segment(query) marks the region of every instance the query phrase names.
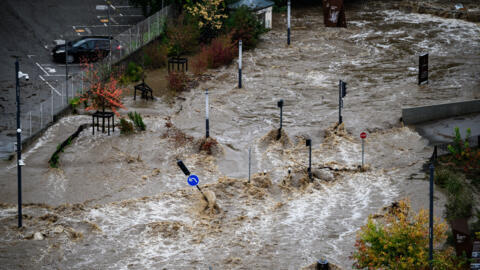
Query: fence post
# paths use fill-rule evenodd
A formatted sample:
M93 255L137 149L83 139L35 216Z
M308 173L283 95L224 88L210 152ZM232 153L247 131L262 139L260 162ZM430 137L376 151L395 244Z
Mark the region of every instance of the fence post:
M54 112L53 114L54 104L54 100L53 89L51 89L51 118L53 122L53 116Z
M158 35L159 37L161 33L160 26L160 14L158 11L157 16L157 21L158 31ZM163 7L162 8L163 10Z
M151 39L151 26L150 28L151 21L151 17L148 17L148 39L147 44Z
M40 103L40 114L41 122L40 129L44 128L43 127L43 103Z

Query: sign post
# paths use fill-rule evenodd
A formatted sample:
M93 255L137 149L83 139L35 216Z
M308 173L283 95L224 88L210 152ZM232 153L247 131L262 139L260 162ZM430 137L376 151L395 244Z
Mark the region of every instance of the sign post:
M428 84L428 53L426 53L419 56L419 68L418 81L418 85L424 84Z
M291 31L290 28L291 22L290 24L291 12L291 2L292 1L288 0L287 5L287 45L290 45L290 35Z
M284 103L283 99L282 99L277 102L277 107L281 108L280 109L280 126L278 130L277 139L278 141L281 137L281 133L283 122L283 107Z
M187 183L191 186L196 186L197 188L208 203L208 199L207 198L198 185L199 181L199 180L198 176L194 175L191 175L189 170L188 169L181 160L177 160L177 164L186 176L188 176L187 181Z
M207 88L205 93L206 95L206 138L209 138L209 107L208 94L208 90Z
M362 140L362 168L364 168L364 141L367 136L368 135L364 132L363 131L360 135L360 137Z
M307 170L309 179L311 180L309 181L313 181L313 179L311 169L311 139L307 139L306 142L306 146L310 147L309 148L309 165Z
M242 88L242 40L239 40L239 53L238 66L239 78L238 87L241 88Z

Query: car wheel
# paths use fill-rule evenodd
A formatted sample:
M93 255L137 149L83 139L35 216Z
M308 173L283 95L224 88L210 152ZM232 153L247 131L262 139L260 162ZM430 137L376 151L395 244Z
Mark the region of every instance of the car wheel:
M72 55L68 55L67 58L67 63L73 63L74 61L74 56Z

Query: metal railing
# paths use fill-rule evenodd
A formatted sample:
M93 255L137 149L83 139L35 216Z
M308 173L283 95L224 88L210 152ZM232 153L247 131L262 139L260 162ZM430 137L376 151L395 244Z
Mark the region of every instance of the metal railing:
M22 104L21 122L22 134L22 141L26 140L32 136L40 132L54 121L57 115L69 106L68 100L76 96L83 94L88 88L84 79L86 75L85 70L72 75L66 81L65 77L56 83L46 81L43 77L33 78L29 84L21 87L21 92L29 87L33 90L47 87L50 91L49 96L34 107L26 108ZM94 64L95 68L102 65L115 64L119 62L161 35L165 30L166 21L172 6L168 6L125 31L113 37L120 44L121 48L112 48L111 59L108 56ZM13 110L11 113L3 114L1 128L8 132L16 129L16 116ZM14 150L15 137L3 136L1 140L9 140L1 143L11 145L11 150Z

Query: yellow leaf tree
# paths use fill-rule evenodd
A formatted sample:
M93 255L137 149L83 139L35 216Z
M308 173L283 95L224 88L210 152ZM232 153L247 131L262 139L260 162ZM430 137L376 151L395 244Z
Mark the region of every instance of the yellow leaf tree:
M369 217L366 225L361 228L357 234L355 246L356 250L353 254L354 263L354 267L358 269L429 269L429 263L428 259L429 249L429 216L427 211L423 209L416 213L412 212L409 201L407 200L402 200L388 211L382 219L376 219ZM452 247L445 248L441 248L447 237L446 232L448 228L447 224L436 217L434 224L434 259L433 264L435 269L464 269L467 260L461 258L457 258Z
M194 3L188 0L185 6L185 10L192 16L197 19L199 27L201 31L201 37L203 41L209 41L217 35L222 28L224 20L228 17L225 13L225 4L224 0L205 0L201 1Z

